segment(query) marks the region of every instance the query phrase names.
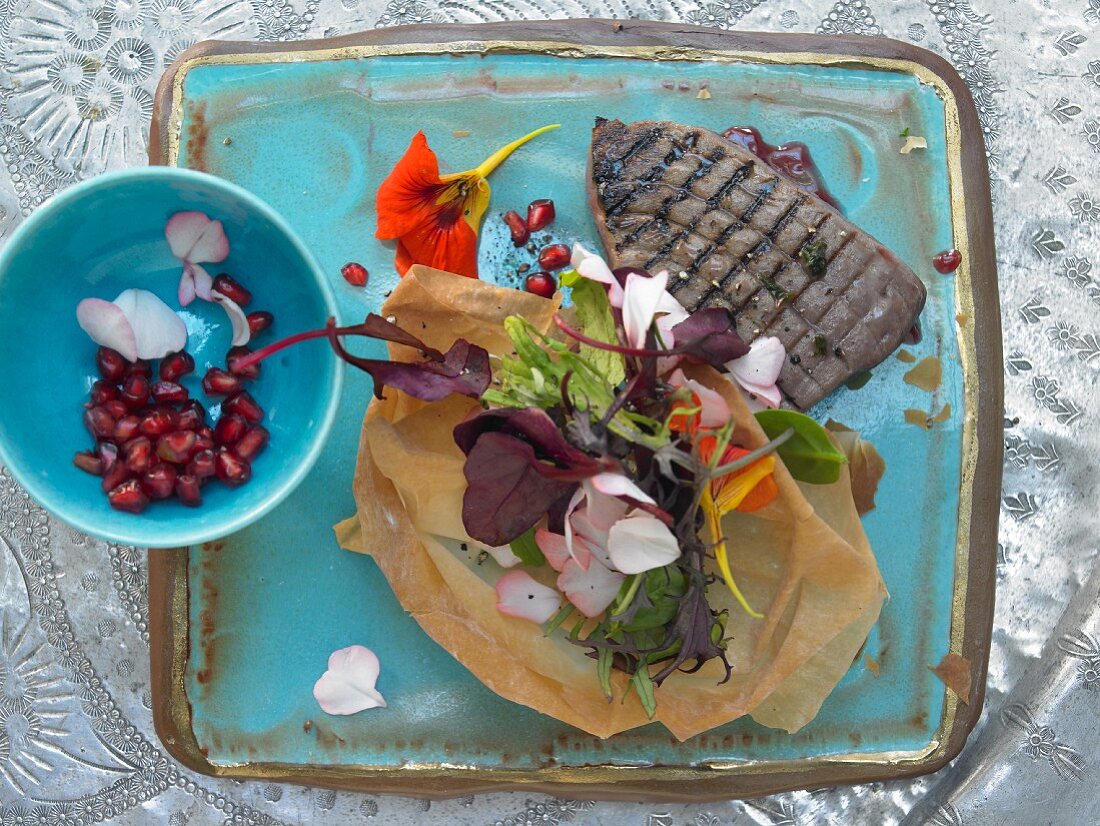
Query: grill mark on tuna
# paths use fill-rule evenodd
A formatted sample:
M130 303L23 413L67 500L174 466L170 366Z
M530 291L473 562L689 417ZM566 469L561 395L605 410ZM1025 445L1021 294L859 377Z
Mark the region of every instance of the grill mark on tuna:
M692 194L691 189L692 185L707 176L725 156L723 152L718 152L715 157L699 156L700 164L683 184L678 186L675 193L664 200L650 219L627 235L623 243L632 243L653 225L667 220L669 211L673 205L683 201ZM667 254L679 239L675 236L666 245L658 255L653 257L645 266L647 267L662 255Z
M647 185L656 184L672 186L658 180L662 174L667 171L673 161L683 156L685 150L674 140L672 148L664 157L663 162L653 165L647 173L638 180L637 185L630 190L624 197L606 210L608 216L616 216L624 210L643 192L647 191ZM602 183L623 183L626 179L622 177L608 177L602 179ZM612 172L620 173L625 171L625 164Z
M778 218L772 226L751 249L743 255L738 263L731 268L718 282L717 287L713 282L701 299L702 304L711 299L716 292L725 292L728 281L736 274L744 269L754 258L767 252L771 247L777 234L792 220L801 206L805 203L806 197L803 195L796 198ZM770 186L765 186L740 220L742 227L765 202L773 190ZM782 266L774 272L762 277L757 273L757 278L762 284L765 279L774 277L783 267Z
M701 165L692 176L679 190L675 195L665 200L655 216L662 219L667 218L670 208L691 196L697 197L692 190L692 185L710 174L717 163L724 159L725 154L720 151L710 158L704 158L705 166ZM678 233L670 238L660 250L653 254L642 268L647 269L657 261L669 254L676 245L697 231L698 225L706 213L701 213Z

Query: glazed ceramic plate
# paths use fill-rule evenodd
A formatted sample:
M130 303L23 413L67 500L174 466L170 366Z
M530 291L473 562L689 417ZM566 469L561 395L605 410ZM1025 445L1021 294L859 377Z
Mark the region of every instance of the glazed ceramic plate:
M805 141L846 215L890 247L927 282L922 342L906 349L916 357L939 356L944 384L932 394L902 381L910 365L891 357L858 392L842 388L813 412L860 429L883 453L888 468L875 509L864 521L891 596L865 649L812 722L793 736L743 719L679 744L658 724L601 741L491 693L407 617L371 559L338 549L331 527L354 512L351 484L361 419L371 394L370 378L349 369L338 423L313 473L288 500L259 523L218 543L149 556L156 712L159 733L172 754L201 772L436 796L518 786L588 797L701 799L900 776L935 770L958 752L980 711L989 641L1000 464L1001 361L988 185L978 123L965 87L944 60L911 46L881 39L739 34L657 24L556 21L542 23L409 27L302 45L203 44L184 55L161 83L151 160L202 169L251 189L285 215L331 277L345 324L376 310L395 283L392 249L375 240L374 192L420 128L449 170L467 169L507 141L547 122L563 126L520 150L496 172L481 247L481 271L507 285L530 254L513 251L499 215L546 196L558 205L554 239L596 242L585 193L586 152L594 118L668 119L716 129L753 124L770 142ZM323 715L310 693L331 651L356 642L378 652L388 708L342 719ZM974 688L966 706L928 669L951 651L969 660ZM964 262L953 276L938 275L930 264L935 252L957 246ZM343 282L340 266L358 260L372 273L365 290ZM937 414L949 405L948 418L927 430L905 422L906 408ZM928 149L901 156L902 131L927 138ZM239 274L246 283L264 278L260 270Z

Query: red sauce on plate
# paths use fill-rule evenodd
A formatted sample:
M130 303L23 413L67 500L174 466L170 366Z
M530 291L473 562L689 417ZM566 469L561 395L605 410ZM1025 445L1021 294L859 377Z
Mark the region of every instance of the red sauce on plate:
M816 195L835 208L839 209L839 205L826 189L819 170L814 163L807 146L799 142L792 142L776 146L766 143L757 129L747 126L733 126L722 133L725 138L736 143L791 179L801 188Z

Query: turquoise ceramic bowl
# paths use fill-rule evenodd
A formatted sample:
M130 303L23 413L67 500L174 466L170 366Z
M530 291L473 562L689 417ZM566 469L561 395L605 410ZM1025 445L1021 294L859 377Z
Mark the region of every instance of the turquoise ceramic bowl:
M274 508L304 479L319 455L334 420L343 378L342 364L321 339L285 350L263 362L261 376L247 387L265 411L271 441L254 462L251 481L235 490L215 481L204 486L202 507L188 508L173 499L153 503L139 515L112 510L98 479L76 468L72 456L94 444L82 421L82 405L98 375L95 362L96 345L79 326L74 312L79 301L89 296L111 300L130 286L152 291L174 309L181 265L172 255L163 233L167 219L180 210L198 210L223 222L231 250L226 262L207 266L211 273L228 272L250 289L254 297L246 312L265 308L275 315L275 324L252 342L256 347L292 332L320 327L337 312L332 292L309 251L280 216L248 191L214 176L175 168L151 167L103 175L66 190L34 212L0 250L0 354L0 459L30 494L57 517L76 528L103 539L149 547L187 546L225 536L250 524ZM180 312L188 327L188 350L195 358L196 370L181 383L217 417L219 398L204 395L199 382L209 365L222 366L232 338L228 318L219 306L198 300Z

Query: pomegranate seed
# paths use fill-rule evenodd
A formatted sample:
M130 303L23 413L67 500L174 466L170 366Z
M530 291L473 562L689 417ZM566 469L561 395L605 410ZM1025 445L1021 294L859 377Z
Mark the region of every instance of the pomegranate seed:
M143 416L139 428L143 435L153 438L160 436L177 428L178 415L173 410L166 408L158 408Z
M503 220L508 227L510 232L513 245L518 248L527 243L530 233L526 223L520 215L514 211L508 211L503 215Z
M97 456L102 464L104 472L112 470L117 465L119 448L114 442L108 441L100 441L97 446Z
M362 287L366 285L368 280L369 274L366 268L356 262L350 262L341 267L341 274L348 283L353 286Z
M196 430L205 424L205 410L201 403L196 400L190 400L180 409L176 427L181 430Z
M188 474L183 474L178 476L175 487L175 491L176 495L182 504L192 507L196 507L200 506L202 502L202 498L199 480L193 476Z
M212 288L230 299L241 307L247 306L252 301L252 294L241 284L227 274L221 273L214 278Z
M198 436L194 431L178 430L160 436L157 441L156 450L157 455L164 461L179 464L185 464L190 458L194 452Z
M185 351L179 351L168 355L161 361L159 372L160 378L167 382L177 382L181 377L194 371L195 365L193 357Z
M228 352L226 361L229 371L234 374L243 378L254 379L259 377L261 365L259 361L243 368L238 366L243 359L252 353L252 352L247 346L233 346Z
M152 369L150 364L147 360L139 359L131 364L130 363L127 373L128 376L133 375L141 375L147 378L151 378L152 374Z
M118 420L111 438L116 442L120 444L124 443L139 434L139 430L141 418L136 415L129 414L123 417Z
M149 382L148 377L140 373L135 373L128 376L124 384L121 399L128 408L137 409L145 406L149 400Z
M239 414L250 423L254 424L262 420L264 415L263 411L255 400L248 392L243 391L231 397L221 405L223 413Z
M101 488L104 492L109 492L131 478L132 474L122 462L118 462L115 466L105 471L103 477Z
M160 404L170 404L181 403L187 401L189 396L188 391L180 385L171 381L163 381L155 383L151 390L152 395L155 401Z
M248 429L248 423L243 417L236 414L222 414L214 428L214 439L217 444L225 446L232 445L239 441Z
M545 298L551 298L555 293L557 286L556 282L553 276L549 273L539 271L528 276L525 282L525 288L527 291Z
M539 199L530 203L528 207L526 225L528 230L532 232L540 230L552 223L555 219L555 209L553 201L549 199Z
M121 400L109 400L100 406L109 413L116 420L120 419L129 414L129 410L126 404Z
M263 426L257 425L248 430L234 446L234 452L242 459L248 462L252 462L258 454L262 451L269 441L269 432Z
M139 474L143 473L155 464L154 457L153 445L149 438L142 436L138 436L123 445L123 464L132 474Z
M108 498L110 504L114 509L135 513L141 513L149 505L149 500L136 479L126 481L109 491Z
M213 431L209 426L204 426L196 431L196 440L194 450L196 452L204 450L212 450L216 447L213 437Z
M555 244L543 248L540 252L538 258L538 263L541 268L545 270L558 270L569 264L571 257L571 253L569 247L563 244Z
M202 379L202 385L205 392L209 395L230 395L241 391L241 380L238 376L216 367L211 367Z
M217 477L224 483L232 487L241 486L251 478L251 468L250 464L236 456L229 448L220 447L215 456L215 468Z
M129 363L122 355L113 349L102 346L98 348L96 356L97 368L104 379L111 382L121 382L126 375Z
M213 451L209 449L205 449L195 453L186 467L186 474L200 480L206 479L215 475L215 455Z
M116 424L115 419L104 406L97 406L85 411L83 418L85 426L93 436L99 439L109 438L113 434Z
M942 274L949 274L958 268L962 260L962 256L959 250L953 248L941 252L933 257L933 264L936 270Z
M94 383L90 395L90 400L93 405L99 405L112 400L117 400L120 395L119 388L115 384L100 380Z
M173 464L161 463L147 471L141 478L141 487L150 498L156 500L167 499L174 493L178 472Z
M254 336L271 326L274 320L272 313L265 311L258 311L250 313L246 316L251 334Z
M73 462L76 467L92 475L98 476L102 476L105 470L102 460L97 456L88 451L78 452L74 455Z

